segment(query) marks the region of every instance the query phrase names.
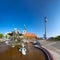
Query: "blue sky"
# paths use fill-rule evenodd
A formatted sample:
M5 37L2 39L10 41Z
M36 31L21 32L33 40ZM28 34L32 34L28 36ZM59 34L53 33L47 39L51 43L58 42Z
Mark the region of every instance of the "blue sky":
M27 31L28 32L35 33L37 36L42 37L43 37L44 31L44 18L46 15L47 19L47 37L55 36L60 35L60 0L0 0L0 33L4 33L3 34L7 32L12 31L15 27L19 30L20 30L21 33L22 31L25 23Z

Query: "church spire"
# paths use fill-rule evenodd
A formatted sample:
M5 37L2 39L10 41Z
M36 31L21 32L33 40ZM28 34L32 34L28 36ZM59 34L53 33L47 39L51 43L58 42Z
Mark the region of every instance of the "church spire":
M26 30L26 25L24 23L24 30Z
M26 25L24 24L23 34L26 34Z

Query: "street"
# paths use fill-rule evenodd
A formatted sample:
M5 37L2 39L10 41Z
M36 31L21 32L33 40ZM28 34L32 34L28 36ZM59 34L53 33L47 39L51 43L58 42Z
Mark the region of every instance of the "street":
M53 50L53 48L56 52L59 52L60 52L60 41L46 41L42 40L44 41L40 40L41 45L45 46L47 48ZM51 48L52 48L52 49L51 49ZM60 54L60 53L59 53L59 54Z
M60 41L49 41L43 40L39 40L40 44L44 47L51 52L52 55L54 56L55 60L59 60L60 56Z

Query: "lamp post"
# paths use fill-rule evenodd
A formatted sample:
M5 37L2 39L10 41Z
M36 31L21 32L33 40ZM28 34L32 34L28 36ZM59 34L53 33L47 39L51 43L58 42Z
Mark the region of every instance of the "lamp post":
M47 19L48 18L44 17L44 29L45 31L44 38L47 39L46 34L46 25Z

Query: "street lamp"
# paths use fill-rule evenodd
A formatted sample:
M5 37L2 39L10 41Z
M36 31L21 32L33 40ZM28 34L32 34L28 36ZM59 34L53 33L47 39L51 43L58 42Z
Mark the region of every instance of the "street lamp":
M46 34L46 25L47 19L48 18L44 17L44 29L45 31L44 38L47 39Z

